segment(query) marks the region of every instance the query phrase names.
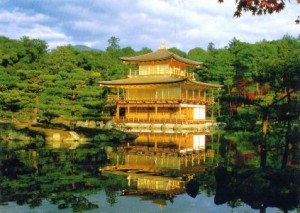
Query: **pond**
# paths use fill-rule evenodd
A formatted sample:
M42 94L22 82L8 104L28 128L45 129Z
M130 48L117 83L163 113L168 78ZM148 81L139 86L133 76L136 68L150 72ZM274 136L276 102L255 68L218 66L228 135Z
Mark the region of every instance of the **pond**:
M284 201L285 197L279 199L278 204L273 200L265 199L266 194L258 195L259 200L246 198L242 190L237 190L235 184L240 177L231 177L230 182L227 175L222 169L215 171L219 164L230 161L227 154L222 153L220 135L216 134L206 135L202 133L150 133L140 133L138 138L132 143L127 143L117 147L98 145L87 145L80 146L75 149L50 147L33 150L8 151L2 147L0 155L1 176L0 201L0 212L95 212L247 212L299 212L299 195L289 191L285 194L291 194L296 200L287 196L290 201ZM255 156L251 156L248 164L256 164L257 160ZM261 176L257 175L253 180L259 182ZM234 187L235 193L240 195L234 195L230 192ZM217 174L222 174L220 182ZM257 193L250 189L249 194Z

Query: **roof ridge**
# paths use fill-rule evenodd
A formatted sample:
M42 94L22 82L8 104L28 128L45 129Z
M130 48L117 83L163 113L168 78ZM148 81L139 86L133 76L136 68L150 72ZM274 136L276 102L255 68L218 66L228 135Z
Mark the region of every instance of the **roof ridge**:
M194 61L190 59L180 56L175 53L172 52L167 49L158 49L157 51L148 53L141 55L129 57L119 57L125 62L130 62L134 63L143 62L157 61L164 60L168 59L172 57L179 61L179 62L184 63L188 66L198 66L203 63L202 62Z

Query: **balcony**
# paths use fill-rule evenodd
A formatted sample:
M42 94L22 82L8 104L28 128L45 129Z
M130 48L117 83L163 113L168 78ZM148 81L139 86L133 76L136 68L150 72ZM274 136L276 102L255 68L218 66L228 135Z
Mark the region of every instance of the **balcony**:
M141 74L140 75L139 70L132 70L130 69L128 76L128 78L143 77L151 76L151 77L155 76L159 77L164 76L169 76L177 78L186 78L190 80L195 80L195 76L193 72L192 73L185 71L187 70L174 69L170 69L169 72L162 73L156 72L150 72L145 74Z
M108 101L113 103L126 104L144 104L142 105L149 104L178 104L182 103L189 104L213 104L214 102L214 97L188 97L180 99L176 98L172 99L165 99L159 98L155 99L155 98L150 99L146 98L133 98L125 99L127 98L123 95L108 95L107 98Z

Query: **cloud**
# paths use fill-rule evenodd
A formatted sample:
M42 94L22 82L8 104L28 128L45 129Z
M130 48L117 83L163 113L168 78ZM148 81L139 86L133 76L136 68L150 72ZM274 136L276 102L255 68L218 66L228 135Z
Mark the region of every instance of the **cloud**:
M286 9L279 14L257 17L244 13L241 18L232 18L236 6L234 0L226 0L223 4L219 4L217 0L120 0L70 0L66 1L52 0L45 2L34 0L13 0L0 2L0 20L1 34L13 38L25 35L46 40L52 48L56 45L70 44L86 44L94 48L106 49L107 41L111 36L119 37L121 47L129 46L137 50L146 47L156 50L162 41L166 41L169 47L176 47L185 51L198 47L206 48L209 42L213 42L216 47L225 47L234 37L242 41L254 43L263 39L272 40L281 38L284 34L289 34L295 37L299 35L299 26L295 25L294 21L298 15L299 5L292 3L287 3Z
M67 44L73 41L71 40L73 39L54 27L47 25L51 19L51 18L41 13L30 15L17 10L12 11L0 11L0 22L1 34L10 38L17 39L21 38L23 36L27 36L31 38L35 38L47 41L50 48L54 48L58 44Z
M16 9L11 12L7 11L4 11L0 12L0 23L18 23L22 22L26 23L45 22L50 19L48 16L40 13L38 13L30 15L25 14Z

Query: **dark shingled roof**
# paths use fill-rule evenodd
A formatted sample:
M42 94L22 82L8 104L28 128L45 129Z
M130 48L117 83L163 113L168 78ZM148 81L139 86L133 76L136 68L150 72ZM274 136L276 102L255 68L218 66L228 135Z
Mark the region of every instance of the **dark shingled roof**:
M187 59L170 52L166 49L159 49L155 52L153 52L137 56L131 57L121 57L121 59L125 62L132 63L136 62L134 63L138 64L138 62L147 62L154 61L165 60L173 58L178 61L186 64L190 66L198 66L202 64L203 63Z

